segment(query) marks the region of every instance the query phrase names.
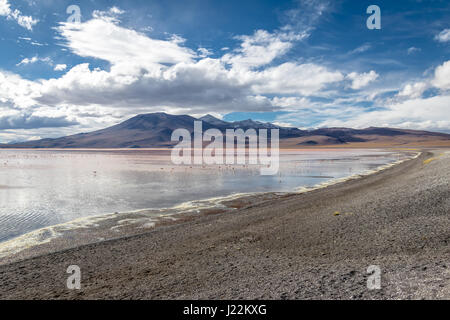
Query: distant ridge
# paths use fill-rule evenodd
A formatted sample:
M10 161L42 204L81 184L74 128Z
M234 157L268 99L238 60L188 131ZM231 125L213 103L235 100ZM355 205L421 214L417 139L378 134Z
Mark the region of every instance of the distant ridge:
M365 129L333 128L325 128L307 131L296 128L281 127L270 123L265 123L249 119L244 121L228 122L219 119L211 115L207 115L197 119L188 115L172 115L164 113L151 113L138 115L114 126L88 133L84 133L53 139L45 139L12 144L0 145L1 148L137 148L170 147L178 143L171 141L172 132L179 128L185 128L192 134L194 130L194 120L203 120L203 130L217 128L223 132L227 129L280 129L280 140L290 147L307 146L344 145L355 143L365 143L385 141L397 141L400 145L412 142L422 143L429 141L436 141L440 144L450 143L450 134L421 131L372 127Z
M204 116L199 118L199 120L201 120L215 126L224 126L228 125L228 122L226 122L215 117L209 114L208 114Z

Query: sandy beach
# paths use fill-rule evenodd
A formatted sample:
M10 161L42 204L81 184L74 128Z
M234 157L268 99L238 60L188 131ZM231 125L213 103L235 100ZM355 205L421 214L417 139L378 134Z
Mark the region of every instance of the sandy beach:
M18 261L0 266L0 299L450 299L450 151L444 150L424 150L421 156L375 174L313 191L260 202L234 211L205 215L173 224L162 225L145 233L81 246ZM81 267L81 290L66 289L67 269L71 264ZM367 267L377 265L381 270L381 290L367 290Z

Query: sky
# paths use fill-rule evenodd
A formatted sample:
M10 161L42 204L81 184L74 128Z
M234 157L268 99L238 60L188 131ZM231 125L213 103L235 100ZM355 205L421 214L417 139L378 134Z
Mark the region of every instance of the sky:
M305 129L324 127L342 127L363 128L372 126L450 132L450 1L444 0L357 0L328 1L324 0L265 1L259 0L170 0L129 0L125 1L97 0L76 1L52 0L0 0L0 144L87 132L113 125L141 113L162 112L200 116L208 113L228 121L252 119ZM366 11L371 4L380 7L380 29L368 28L367 21L374 13Z

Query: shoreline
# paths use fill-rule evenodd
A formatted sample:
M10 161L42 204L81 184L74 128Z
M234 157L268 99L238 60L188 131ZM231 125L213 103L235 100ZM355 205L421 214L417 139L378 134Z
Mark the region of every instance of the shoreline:
M283 192L254 192L238 193L210 198L187 201L168 208L148 208L83 217L62 223L41 228L26 233L0 243L0 265L31 258L37 255L32 251L37 249L41 255L92 243L105 241L123 237L131 236L147 232L164 225L182 223L188 220L194 219L198 216L223 213L237 210L266 201L273 201L294 195L314 191L348 181L357 179L380 172L407 161L412 160L420 156L422 152L417 149L403 151L403 155L409 155L404 159L395 161L381 165L374 169L340 178L334 178L310 187L297 187L291 191ZM71 245L66 244L64 237L71 238ZM118 234L107 230L117 231ZM76 235L79 231L82 235Z
M450 153L447 149L443 151L424 152L419 157L374 174L308 192L254 204L232 212L206 215L177 224L170 224L142 234L89 244L0 266L0 298L7 299L278 299L450 299L450 273L448 263L450 256L449 175ZM82 271L82 290L68 291L65 286L67 265L78 264ZM370 291L366 288L366 267L376 264L382 268L382 290Z

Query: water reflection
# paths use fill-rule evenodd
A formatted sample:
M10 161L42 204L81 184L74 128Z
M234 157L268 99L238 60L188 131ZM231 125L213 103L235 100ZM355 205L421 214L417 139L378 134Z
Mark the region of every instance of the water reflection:
M396 153L371 150L306 150L280 152L280 172L274 176L260 176L259 166L225 165L191 167L172 165L169 153L161 150L111 151L59 151L37 150L0 150L0 242L36 229L69 221L83 217L115 212L122 212L150 208L168 208L187 201L248 192L290 191L302 186L309 187L329 180L343 177L373 169L383 164L398 160L400 155Z

